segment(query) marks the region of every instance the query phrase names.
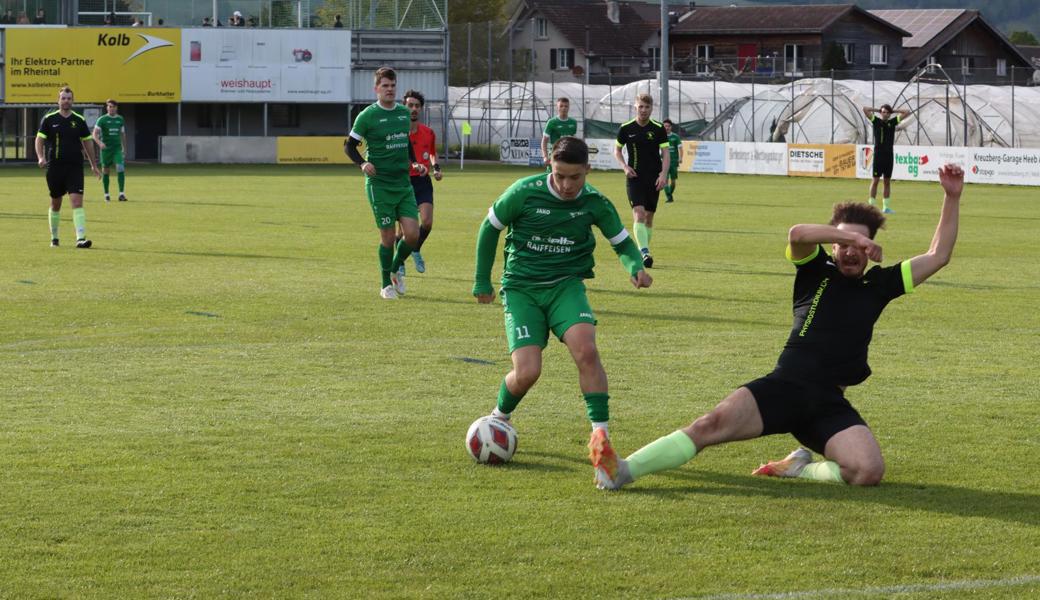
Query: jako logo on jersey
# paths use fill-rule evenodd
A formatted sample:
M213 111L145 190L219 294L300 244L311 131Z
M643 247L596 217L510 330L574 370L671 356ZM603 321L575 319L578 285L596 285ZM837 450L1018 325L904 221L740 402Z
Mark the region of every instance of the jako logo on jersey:
M536 212L536 214L551 215L551 211L548 209L544 208L537 208L535 212Z
M142 34L138 34L146 43L135 51L122 64L126 64L138 56L155 49L165 47L172 47L174 44L170 41L150 35ZM131 37L127 34L123 33L117 34L110 34L100 33L98 36L97 46L104 47L129 46L131 43Z

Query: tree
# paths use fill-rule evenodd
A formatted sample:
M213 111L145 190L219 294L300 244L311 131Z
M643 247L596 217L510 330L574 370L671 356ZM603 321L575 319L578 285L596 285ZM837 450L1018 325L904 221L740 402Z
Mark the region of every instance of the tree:
M830 43L827 48L822 59L822 69L825 74L831 70L843 70L847 68L847 65L843 49L837 43Z
M1040 45L1040 41L1035 35L1028 31L1018 30L1020 31L1012 31L1009 36L1009 41L1017 45L1026 45L1035 46Z

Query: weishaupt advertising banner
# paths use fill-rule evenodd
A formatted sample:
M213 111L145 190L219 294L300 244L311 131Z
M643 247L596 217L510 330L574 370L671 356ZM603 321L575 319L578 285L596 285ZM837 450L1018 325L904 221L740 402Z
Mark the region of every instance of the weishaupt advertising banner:
M110 97L125 103L174 103L180 101L180 73L179 56L180 30L165 28L39 28L11 28L6 31L6 60L5 103L56 103L59 88L67 85L72 89L76 103L102 103Z
M271 102L346 103L350 101L350 70L351 34L349 30L339 29L322 31L242 29L225 27L182 29L181 36L182 97L185 102Z

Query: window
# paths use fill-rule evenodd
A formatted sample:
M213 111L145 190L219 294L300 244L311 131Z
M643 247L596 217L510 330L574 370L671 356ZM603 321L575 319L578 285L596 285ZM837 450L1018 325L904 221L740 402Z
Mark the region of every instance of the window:
M271 127L286 128L300 128L300 105L296 104L269 104L269 115Z
M968 75L972 74L972 70L974 66L974 57L961 57L961 69L962 75Z
M888 52L887 45L883 44L871 44L870 49L870 64L875 65L888 65Z
M559 48L550 50L550 69L555 70L570 70L574 65L574 48Z
M660 47L653 47L649 48L650 58L650 71L660 71L661 69L660 63L661 51Z
M805 58L805 51L803 45L793 44L785 44L785 56L784 67L785 75L792 76L801 76Z
M854 64L855 60L855 44L851 43L840 43L839 45L842 50L844 57L845 62L848 66Z
M535 34L536 38L541 39L548 39L548 24L546 18L535 18Z
M1007 60L999 57L996 61L996 76L1003 77L1007 76Z
M196 123L198 128L215 129L222 129L226 127L226 114L224 105L206 104L197 104L196 115L197 118Z
M697 53L697 58L696 73L700 75L708 75L711 71L710 64L714 59L714 47L710 45L697 45L696 49Z

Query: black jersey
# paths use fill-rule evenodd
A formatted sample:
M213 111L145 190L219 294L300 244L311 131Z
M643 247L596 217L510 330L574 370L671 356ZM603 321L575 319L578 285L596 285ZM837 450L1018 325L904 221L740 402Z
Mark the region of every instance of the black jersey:
M868 352L875 322L890 301L914 289L908 260L889 267L874 266L858 279L845 277L820 245L811 256L795 263L797 268L793 294L793 326L787 342L778 360L776 373L789 379L844 386L859 384L869 377Z
M891 116L886 120L875 114L871 119L873 130L875 150L876 153L886 152L892 153L897 126L900 121L900 115L896 114Z
M667 134L662 124L651 119L643 127L634 119L623 124L619 130L616 141L617 146L623 146L627 148L628 160L627 164L635 170L640 178L655 178L659 176L662 168L661 150L668 152L669 143Z
M41 122L37 136L45 140L46 159L49 164L62 164L83 166L82 141L91 139L91 133L83 116L72 111L68 117L63 117L58 110L45 115Z

